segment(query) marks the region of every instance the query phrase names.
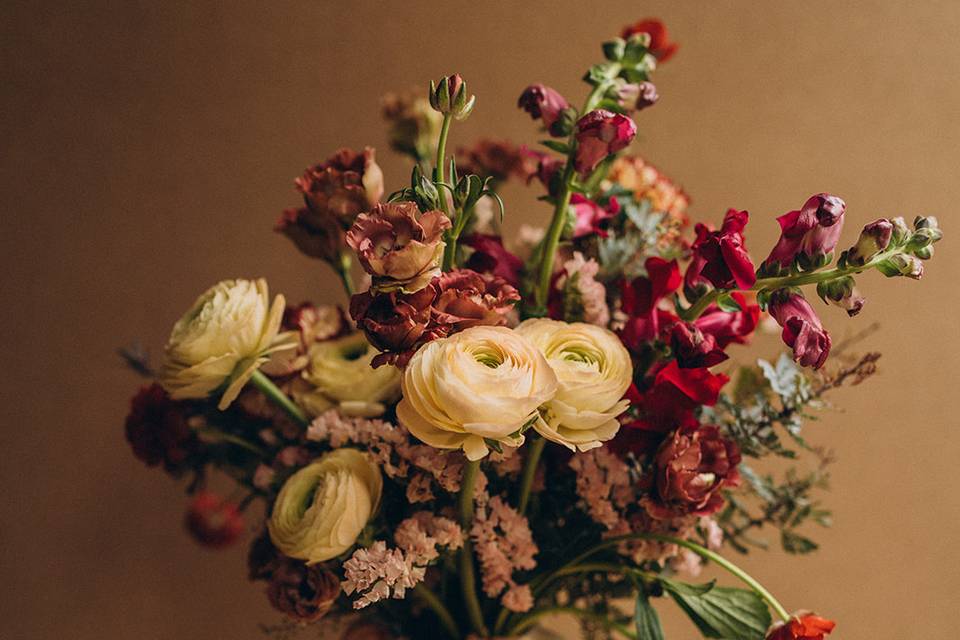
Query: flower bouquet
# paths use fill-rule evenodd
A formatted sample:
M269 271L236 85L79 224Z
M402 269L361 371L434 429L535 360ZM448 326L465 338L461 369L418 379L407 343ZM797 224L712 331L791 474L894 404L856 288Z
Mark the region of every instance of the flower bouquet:
M636 134L635 118L658 100L651 73L678 50L659 21L645 19L602 46L605 60L588 68L586 97L579 109L550 87L532 84L519 96L519 106L543 127L542 151L489 139L451 151L450 129L471 114L476 101L459 74L431 83L428 96L390 95L383 102L393 148L414 161L409 185L387 194L373 149L339 151L294 181L304 204L283 212L276 227L304 253L333 267L350 297L349 310L328 304L288 306L260 280L226 280L205 291L175 325L157 371L136 349L122 352L134 369L157 380L134 396L125 432L137 458L190 481L186 528L202 545L227 548L253 527L248 572L287 621L271 629L283 633L311 623L347 638L520 637L555 613L576 616L585 637L663 638L656 608L675 604L707 638L823 639L835 623L808 612L792 612L720 551L745 552L767 530L792 554L813 551L810 524L829 525L829 513L816 498L830 459L801 435L803 420L838 386L859 383L875 371L878 354L851 355L848 345L833 345L814 308L816 297L856 315L865 304L854 279L868 272L919 279L941 233L934 217L879 219L865 226L851 245L841 245L846 203L835 195L820 192L778 218L782 236L759 264L745 247L748 212L730 208L718 229L699 223L688 234L687 194L646 160L625 153ZM547 228L522 227L509 242L500 231L504 206L496 191L507 180L541 189ZM757 327L778 325L789 352L774 362L732 368L727 349L747 342ZM235 495L224 497L206 488L215 469L236 482ZM704 562L730 573L729 586L695 580ZM774 475L753 471L755 459L781 460ZM809 473L789 466L801 454L815 461ZM355 259L366 274L358 287L351 266Z

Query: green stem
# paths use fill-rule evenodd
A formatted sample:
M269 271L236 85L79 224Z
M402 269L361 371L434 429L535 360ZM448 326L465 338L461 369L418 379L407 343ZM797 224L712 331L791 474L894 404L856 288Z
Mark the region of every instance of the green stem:
M298 406L264 374L260 370L256 370L249 381L262 392L268 399L285 412L292 420L300 426L305 427L309 425L310 420L303 410Z
M460 633L455 620L448 609L438 597L428 588L422 582L414 588L414 592L436 615L452 639L456 639L460 637Z
M348 299L354 295L355 289L351 273L351 265L352 261L350 255L344 250L339 253L338 263L335 268L340 279Z
M269 457L266 451L243 438L236 435L224 432L216 428L210 427L205 427L199 431L199 435L216 439L216 440L229 443L243 448L257 456L263 459L267 459Z
M589 549L562 566L558 569L531 584L534 595L540 592L550 583L565 572L578 565L584 560L597 553L626 541L635 540L653 540L677 545L690 550L704 558L712 561L738 578L746 584L773 609L784 621L789 620L789 614L774 596L755 579L740 568L722 556L693 542L665 535L650 533L635 533L609 539Z
M459 497L459 520L463 532L464 542L459 558L461 586L466 609L472 628L482 637L486 637L488 633L484 622L476 587L476 580L470 536L470 531L474 513L474 493L476 478L480 465L479 461L465 461Z
M611 620L604 615L594 611L572 607L557 607L540 608L526 617L508 631L512 635L518 635L534 626L539 619L547 615L562 614L567 614L591 620L597 622L608 629L616 631L625 637L634 640L638 637L624 625Z
M546 444L546 439L541 437L536 437L528 447L528 451L521 478L520 489L517 509L520 515L524 514L528 505L532 487L538 464Z

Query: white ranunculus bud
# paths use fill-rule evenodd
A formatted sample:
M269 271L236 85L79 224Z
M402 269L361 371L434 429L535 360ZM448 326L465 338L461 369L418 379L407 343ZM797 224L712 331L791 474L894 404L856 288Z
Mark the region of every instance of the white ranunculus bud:
M398 421L416 437L431 446L450 449L461 448L469 460L478 460L488 454L486 439L512 446L519 446L523 441L522 429L537 418L539 406L553 398L557 388L557 377L536 347L514 331L503 327L477 326L445 338L432 341L420 348L409 362L402 379L403 398L397 408Z
M338 339L319 342L311 346L308 353L309 363L302 376L314 389L307 394L295 394L295 399L311 414L318 415L333 406L337 406L341 414L364 417L378 417L386 411L386 405L399 397L401 373L394 366L371 367L371 360L379 353L368 342L363 333L358 332Z
M225 385L219 405L222 411L232 402L259 366L268 360L271 353L297 346L294 334L278 334L284 309L284 297L278 294L271 305L266 280L253 280L223 280L203 293L185 315L175 324L165 349L165 358L159 381L174 399L203 398Z
M324 455L316 461L294 473L283 486L274 503L268 527L271 540L278 550L287 556L303 560L310 564L329 560L347 551L355 542L378 506L382 489L382 477L378 467L359 451L354 449L338 449Z
M584 451L598 446L614 437L620 427L617 418L630 404L623 397L632 380L632 363L629 353L615 334L605 328L585 323L568 323L547 319L530 319L518 326L516 331L538 347L560 380L557 395L545 405L541 419L533 426L543 437L566 446L572 450Z

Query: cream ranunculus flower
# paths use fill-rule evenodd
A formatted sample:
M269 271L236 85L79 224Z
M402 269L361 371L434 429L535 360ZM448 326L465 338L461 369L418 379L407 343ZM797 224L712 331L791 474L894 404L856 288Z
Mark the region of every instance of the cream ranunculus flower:
M469 460L477 460L488 454L487 439L518 447L523 442L522 429L537 417L537 408L552 398L557 390L557 378L544 357L533 344L512 330L503 327L477 326L445 338L429 342L417 351L407 366L402 379L403 398L396 409L399 422L423 442L438 448L462 448Z
M202 294L186 314L175 324L165 349L165 361L161 369L160 382L174 399L203 398L226 384L218 407L223 410L233 401L258 367L268 360L272 352L296 347L295 335L279 333L284 307L284 297L278 294L271 305L266 280L223 280Z
M302 376L313 388L304 393L294 390L294 398L305 410L316 416L332 407L337 407L343 415L373 417L381 416L386 410L385 404L399 398L401 373L394 366L371 367L371 361L379 352L369 344L363 333L357 332L341 338L315 343L308 351L309 363Z
M287 556L303 560L311 564L331 559L347 551L355 542L378 506L382 488L382 477L378 467L359 451L354 449L337 449L322 456L316 461L294 473L286 482L277 496L268 525L269 535L276 548Z
M630 405L623 397L632 380L632 362L629 354L617 336L605 328L585 323L568 323L547 319L530 319L520 324L516 330L540 349L559 379L559 389L555 397L547 403L541 417L533 427L545 438L564 445L573 450L584 451L598 446L614 437L620 426L616 418Z

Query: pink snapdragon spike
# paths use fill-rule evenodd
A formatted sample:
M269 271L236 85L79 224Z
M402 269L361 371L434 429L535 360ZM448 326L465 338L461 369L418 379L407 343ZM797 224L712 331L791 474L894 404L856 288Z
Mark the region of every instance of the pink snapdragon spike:
M656 86L652 83L648 81L643 82L624 84L617 89L617 100L622 109L628 112L639 111L655 104L659 97Z
M575 219L573 237L578 238L594 234L603 237L607 237L607 232L603 226L606 221L616 216L620 209L619 203L615 198L611 198L606 208L580 194L574 193L571 197L570 204L574 211Z
M789 268L797 257L802 257L813 263L834 251L842 230L845 207L845 202L838 197L825 193L810 196L800 210L791 211L777 218L781 228L781 237L763 264L765 269L775 271Z
M826 362L831 346L831 339L814 310L802 295L786 290L775 292L767 309L771 315L783 329L782 336L783 342L793 349L794 360L803 366L810 366L818 370Z
M558 137L564 135L559 123L562 111L571 107L568 102L558 91L541 84L532 84L525 89L518 100L518 107L529 113L534 120L540 119L551 135Z
M849 264L858 265L863 265L881 251L885 250L890 243L893 232L893 225L888 219L879 219L864 226L855 245L847 253L847 260Z
M629 117L603 109L597 109L580 118L576 124L575 136L578 144L575 157L575 169L582 176L588 175L609 155L626 148L637 134L636 124Z
M706 282L719 289L750 289L756 281L756 276L754 266L745 246L743 232L749 218L748 212L729 209L725 216L720 230L713 231L703 224L697 224L695 230L697 237L692 246L693 258L685 274L684 285L688 292L697 290Z

